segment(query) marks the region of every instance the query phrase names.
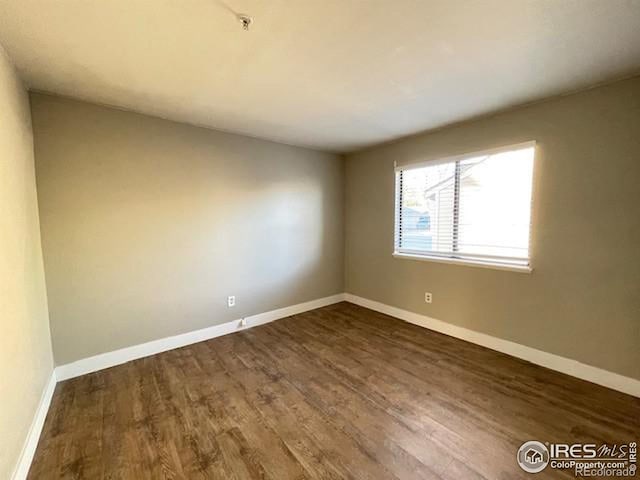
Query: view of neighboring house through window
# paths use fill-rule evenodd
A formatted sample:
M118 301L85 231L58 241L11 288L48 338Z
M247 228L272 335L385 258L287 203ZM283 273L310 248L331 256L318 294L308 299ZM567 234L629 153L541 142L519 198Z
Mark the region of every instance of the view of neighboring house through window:
M533 142L491 152L461 156L451 160L398 168L396 174L397 191L396 232L396 253L429 257L472 261L478 263L521 266L527 267L529 263L529 240L534 149Z

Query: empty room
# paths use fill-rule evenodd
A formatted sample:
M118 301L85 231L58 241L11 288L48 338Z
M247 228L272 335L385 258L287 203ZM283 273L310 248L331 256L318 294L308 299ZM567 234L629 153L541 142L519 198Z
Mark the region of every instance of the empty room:
M0 480L312 479L469 480L638 478L640 427L640 0L0 0Z

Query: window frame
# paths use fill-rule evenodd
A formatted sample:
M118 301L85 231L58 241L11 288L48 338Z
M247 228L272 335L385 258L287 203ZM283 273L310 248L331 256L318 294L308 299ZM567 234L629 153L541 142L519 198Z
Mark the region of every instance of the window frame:
M477 151L405 165L395 165L394 171L395 179L394 206L394 230L393 257L397 258L432 262L453 264L529 273L533 271L531 242L533 227L536 166L537 161L536 140L489 149ZM473 254L464 254L456 255L450 252L429 252L400 248L399 244L400 212L401 202L400 173L407 170L448 163L455 163L458 167L460 162L470 158L497 154L527 148L533 148L532 186L531 191L530 220L528 242L528 260L525 264L521 258L511 257L498 257L489 255ZM455 202L459 202L457 194ZM454 221L454 229L458 228Z

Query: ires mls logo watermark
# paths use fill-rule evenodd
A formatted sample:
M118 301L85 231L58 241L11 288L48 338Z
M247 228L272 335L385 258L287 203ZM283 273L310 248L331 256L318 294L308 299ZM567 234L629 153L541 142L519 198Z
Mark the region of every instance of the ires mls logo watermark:
M521 468L528 473L538 473L545 469L549 463L550 457L548 449L543 443L536 441L528 441L523 444L518 451L517 456L517 460Z
M637 442L618 444L586 444L579 443L573 444L553 443L534 441L526 441L519 449L517 453L517 462L524 471L534 474L543 471L546 467L562 470L571 469L576 477L595 477L599 478L608 477L635 477L637 469Z

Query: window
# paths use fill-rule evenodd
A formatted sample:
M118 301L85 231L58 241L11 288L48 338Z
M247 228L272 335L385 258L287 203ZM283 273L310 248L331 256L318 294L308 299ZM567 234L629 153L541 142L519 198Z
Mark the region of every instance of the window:
M396 218L395 255L473 264L506 267L528 270L530 265L529 242L533 168L535 144L531 142L497 150L470 154L424 164L403 166L396 169Z

